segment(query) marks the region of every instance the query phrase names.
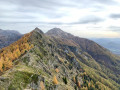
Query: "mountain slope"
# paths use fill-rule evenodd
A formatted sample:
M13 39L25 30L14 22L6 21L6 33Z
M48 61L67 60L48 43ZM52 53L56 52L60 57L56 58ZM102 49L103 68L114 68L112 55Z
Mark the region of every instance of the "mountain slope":
M96 62L99 64L102 70L102 72L103 72L108 76L117 82L120 83L120 76L119 78L120 70L120 59L119 57L114 55L106 49L102 47L96 43L90 40L83 38L77 37L68 33L65 32L58 28L54 28L50 30L46 33L46 34L53 37L54 35L54 37L58 37L62 39L72 40L70 41L77 43L82 51L83 51L90 55L95 61ZM93 68L94 66L92 62L91 66L89 61L87 62L83 61L84 63ZM108 73L109 71L109 75L107 75ZM95 68L96 70L96 67Z
M35 28L32 32L24 36L19 40L15 43L14 43L10 46L6 47L8 50L12 47L13 51L19 48L20 49L20 53L18 57L16 57L16 59L12 61L13 65L11 69L8 70L3 72L0 78L0 90L5 89L5 88L9 90L16 90L20 89L21 90L25 89L42 90L67 90L65 89L71 90L75 90L79 89L86 90L118 90L120 89L119 84L119 74L114 74L115 72L114 71L109 69L108 66L106 66L100 63L91 56L87 51L83 50L77 42L67 38L63 38L55 36L49 36L43 33L39 28ZM13 47L17 42L19 45L23 45L21 50L20 47ZM30 48L23 47L25 43L30 46L28 47ZM7 49L0 51L0 53L2 53ZM0 56L3 55L4 57L4 54L0 54ZM18 52L16 52L11 55L13 55ZM4 61L7 59L3 59ZM116 67L119 68L120 70L120 67ZM92 47L93 43L91 46ZM109 74L111 75L106 75Z
M90 39L98 43L108 49L115 54L120 55L120 38L92 38Z
M6 47L7 46L21 38L22 35L18 32L13 30L4 30L0 29L0 48Z
M120 61L116 59L119 59L106 49L102 47L96 43L90 40L83 38L77 37L65 32L58 28L54 28L50 30L45 34L52 36L59 37L64 39L71 40L79 45L80 48L84 51L91 55L97 62L106 66L110 68L111 69L115 70L115 72L117 72L120 74L120 71L119 70L117 71L116 70L117 69L112 66L118 66L117 63L118 62ZM114 59L116 60L113 60Z

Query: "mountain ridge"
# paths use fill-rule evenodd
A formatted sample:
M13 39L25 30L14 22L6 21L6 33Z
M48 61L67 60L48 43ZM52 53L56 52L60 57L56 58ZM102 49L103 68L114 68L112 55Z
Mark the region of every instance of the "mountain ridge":
M18 32L14 30L4 30L0 29L0 49L7 46L16 41L22 37L22 36L23 35Z
M67 33L63 35L67 38L62 38L59 36L51 36L43 33L39 28L35 28L32 32L24 36L19 40L7 47L6 47L8 51L11 47L13 48L9 50L13 50L19 49L20 53L16 59L11 63L13 63L13 67L8 70L4 72L0 78L0 88L2 90L1 88L8 88L8 90L27 89L37 89L54 90L58 89L58 90L62 89L75 90L79 89L98 90L104 89L105 90L118 90L120 89L119 84L120 82L119 77L120 77L118 72L115 71L119 71L120 65L120 59L111 54L103 48L98 45L99 49L96 49L102 52L97 52L93 50L92 51L93 55L96 55L99 53L102 53L99 55L109 56L109 60L118 63L112 65L112 68L114 68L117 70L113 70L104 63L102 63L96 60L96 58L92 56L92 54L87 51L89 51L94 48L94 44L97 45L97 44L91 41L85 39L81 41L79 39L77 36L77 41L75 36L69 37L65 36ZM6 50L0 51L0 57L1 55L5 55L1 53ZM84 43L84 45L81 45L81 42L85 42ZM13 45L17 44L20 46L15 46ZM15 53L10 55L13 55L18 52L13 52ZM71 39L74 38L76 39ZM80 42L78 43L79 40ZM88 44L90 45L85 45Z
M64 35L64 31L63 31L59 29L53 28L55 29L52 29L45 34L52 36L55 36L60 35L57 37L59 37L71 40L78 44L82 50L83 50L89 53L94 59L99 60L98 62L102 63L99 59L99 57L102 57L102 53L104 56L105 52L109 54L110 56L111 54L112 53L108 51L108 50L94 42L90 40L83 38L77 37L68 33L67 34L66 31ZM106 58L107 61L109 61L109 58L105 57L102 58ZM58 30L60 30L62 33L59 34ZM111 63L112 65L112 62L108 62Z

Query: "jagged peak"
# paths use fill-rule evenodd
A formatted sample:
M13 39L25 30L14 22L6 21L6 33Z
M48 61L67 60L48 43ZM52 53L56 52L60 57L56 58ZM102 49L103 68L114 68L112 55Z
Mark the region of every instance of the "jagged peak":
M34 31L39 33L44 34L42 30L37 27L33 30L34 33Z

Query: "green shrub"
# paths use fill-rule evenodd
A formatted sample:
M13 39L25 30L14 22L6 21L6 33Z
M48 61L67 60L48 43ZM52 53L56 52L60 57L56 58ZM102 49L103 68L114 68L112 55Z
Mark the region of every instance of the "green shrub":
M63 77L63 81L66 85L68 83L67 80L67 78L65 77Z

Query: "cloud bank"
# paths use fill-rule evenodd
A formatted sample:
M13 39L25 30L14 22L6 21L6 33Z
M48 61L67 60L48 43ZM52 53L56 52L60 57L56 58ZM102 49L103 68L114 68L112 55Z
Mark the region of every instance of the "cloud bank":
M0 13L1 11L0 18L0 28L3 29L12 29L20 31L22 33L26 33L32 30L36 27L38 27L44 30L45 32L51 28L58 27L59 27L66 31L74 34L78 36L85 37L120 37L120 33L119 31L120 29L115 27L120 27L119 23L120 21L120 1L118 0L0 0Z

